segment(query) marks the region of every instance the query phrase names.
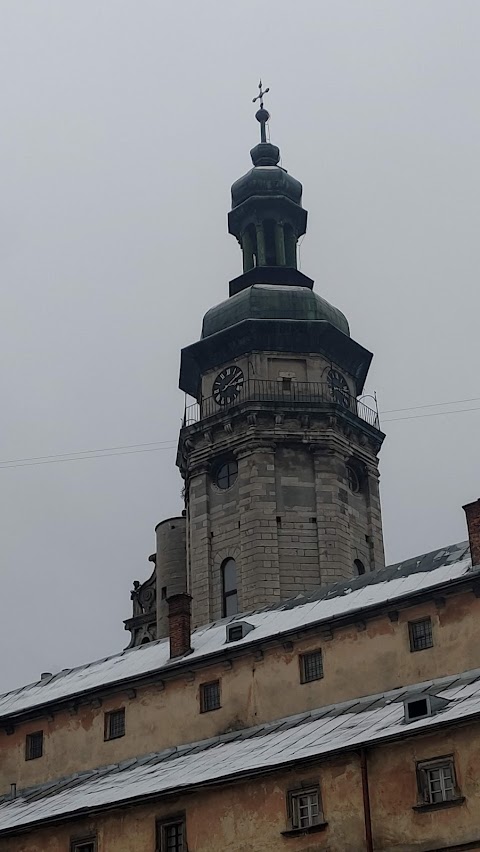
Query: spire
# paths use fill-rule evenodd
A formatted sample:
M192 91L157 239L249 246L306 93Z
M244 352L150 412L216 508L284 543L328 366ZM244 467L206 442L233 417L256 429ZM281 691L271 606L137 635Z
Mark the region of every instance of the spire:
M261 127L261 143L267 143L266 134L266 124L270 118L270 114L264 107L263 97L269 92L269 86L263 91L261 78L258 86L259 90L259 94L254 98L252 102L260 101L259 108L255 115L255 116Z
M260 125L260 142L255 145L250 152L253 168L232 185L232 209L229 215L229 232L236 237L242 250L244 275L237 279L233 290L248 286L261 277L263 283L294 283L310 287L313 283L297 271L297 245L299 237L305 233L307 214L302 205L302 184L279 165L280 151L278 147L267 140L266 124L271 116L264 106L264 97L269 91L260 80L258 87L259 93L252 102L260 104L255 116Z

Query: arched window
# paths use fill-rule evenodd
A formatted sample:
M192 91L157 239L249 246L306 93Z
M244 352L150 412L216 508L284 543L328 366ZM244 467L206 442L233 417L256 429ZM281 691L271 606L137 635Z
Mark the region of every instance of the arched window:
M236 564L234 558L227 558L222 564L222 593L223 599L222 604L223 616L235 615L238 611L237 577Z
M354 564L358 576L365 574L365 567L362 561L358 559L354 559Z

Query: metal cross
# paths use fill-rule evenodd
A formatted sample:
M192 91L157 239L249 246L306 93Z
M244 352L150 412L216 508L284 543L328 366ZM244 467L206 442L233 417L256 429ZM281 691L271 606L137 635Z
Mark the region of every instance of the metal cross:
M263 96L269 92L269 87L268 87L264 90L262 90L262 80L260 79L258 87L259 89L259 93L252 101L254 104L258 99L260 102L260 109L264 109Z

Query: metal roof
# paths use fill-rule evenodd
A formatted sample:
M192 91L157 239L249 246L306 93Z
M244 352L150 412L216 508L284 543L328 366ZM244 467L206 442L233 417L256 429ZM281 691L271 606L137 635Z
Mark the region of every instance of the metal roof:
M302 762L404 736L423 733L448 724L465 721L480 715L480 668L456 675L430 681L344 703L331 705L255 727L151 754L81 773L23 791L13 800L6 797L0 801L0 835L37 823L74 816L76 812L120 805L130 800L150 796L158 797L205 784L237 779L254 774L262 774L296 762ZM446 705L430 717L405 724L403 700L419 693L438 696L446 700Z
M310 626L367 613L380 606L397 603L403 598L420 593L427 593L467 576L480 576L480 568L472 570L467 542L462 542L388 567L348 582L333 585L308 596L302 596L262 610L240 614L232 618L213 623L192 632L192 651L184 660L170 660L168 638L126 650L119 654L72 669L63 670L57 674L0 696L0 719L27 712L46 705L79 697L93 690L118 684L158 673L159 677L180 665L190 666L195 662L226 650L226 624L231 620L245 619L255 628L242 639L228 645L229 650L273 639L283 634Z

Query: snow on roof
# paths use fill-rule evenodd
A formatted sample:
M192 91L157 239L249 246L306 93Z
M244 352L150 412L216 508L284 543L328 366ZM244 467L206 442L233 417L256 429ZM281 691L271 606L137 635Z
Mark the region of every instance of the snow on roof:
M208 625L193 632L192 637L193 652L182 662L188 667L196 660L222 651L226 644L226 623L242 618L255 627L243 639L229 644L229 648L250 644L321 622L327 622L337 617L364 611L376 606L394 602L407 595L429 590L453 581L472 571L468 543L464 542L381 570L346 583L336 584L308 597L300 597L260 611L240 615ZM0 696L0 718L17 714L54 702L80 696L92 690L155 673L161 674L179 665L179 659L169 661L169 640L162 639L74 669L64 670L53 676Z
M15 799L4 798L0 803L0 833L57 817L72 815L84 809L121 804L137 797L163 794L251 773L265 772L296 761L300 762L327 754L404 736L408 726L408 736L480 714L480 669L324 708L219 737L93 770L25 791ZM411 723L405 724L403 701L420 693L439 696L447 700L448 704L434 715Z

